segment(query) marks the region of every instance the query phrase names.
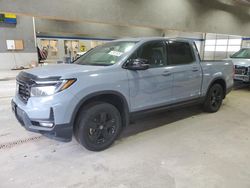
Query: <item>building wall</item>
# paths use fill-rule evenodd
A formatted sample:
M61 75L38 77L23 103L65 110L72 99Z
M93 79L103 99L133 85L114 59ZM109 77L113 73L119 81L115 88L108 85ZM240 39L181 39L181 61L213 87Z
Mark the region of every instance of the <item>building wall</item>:
M36 50L34 42L32 19L31 17L21 17L17 16L17 22L16 26L14 26L0 25L0 69L9 69L22 66L27 66L33 62L31 61L37 61L37 57ZM7 49L6 40L23 40L24 42L24 50L18 51L8 51Z
M94 38L94 37L101 38L112 38L112 39L124 37L142 37L157 36L161 36L163 33L163 31L158 29L150 28L139 27L129 26L116 26L107 24L95 23L88 23L74 22L54 20L42 19L37 18L35 19L36 27L36 31L40 34L38 35L49 33L49 35L59 35L78 36L82 36Z
M14 12L19 14L32 15L42 18L58 19L81 22L104 23L112 25L127 26L137 26L154 28L164 30L171 29L192 32L203 32L227 34L239 35L246 36L250 36L250 20L249 7L247 7L225 4L221 1L217 0L138 0L83 0L76 0L72 1L66 0L45 0L41 1L35 0L20 0L16 1L2 0L0 2L0 12Z
M30 66L32 62L37 62L37 53L31 52L26 52L24 53L0 53L0 70L8 70L19 67L28 67Z
M250 36L250 20L249 7L239 6L233 3L237 1L207 0L83 0L76 0L72 1L66 0L45 0L41 1L35 0L20 0L16 1L4 0L0 0L0 12L11 12L20 15L36 16L37 31L45 35L80 36L90 37L111 38L147 36L155 36L178 37L194 38L202 56L204 53L204 37L202 33L214 33L243 36ZM26 65L35 59L36 61L32 29L32 22L31 18L18 16L18 23L16 28L11 28L1 27L0 32L0 69L5 68L12 68L14 64ZM6 48L5 40L14 38L15 37L24 39L25 50L21 52L17 52L16 56L10 55ZM243 40L243 46L249 46L249 40ZM6 63L6 59L10 59L13 57L11 62ZM54 21L56 20L64 20L62 21ZM18 55L19 58L14 58ZM13 62L16 59L17 63Z
M101 38L108 38L112 39L124 37L161 36L163 31L157 29L136 27L114 26L105 24L89 23L70 22L66 21L60 21L41 19L36 18L35 21L37 35L54 36L67 36L72 37ZM0 69L10 69L21 66L26 67L33 62L37 62L37 54L35 46L33 28L33 24L32 17L24 16L18 16L16 26L1 26L0 33ZM6 41L13 39L22 39L24 42L24 50L20 51L16 51L12 52L7 50ZM59 49L63 48L63 44L62 40L59 40ZM64 50L59 50L61 52ZM62 57L62 52L60 57ZM62 60L61 58L57 60Z

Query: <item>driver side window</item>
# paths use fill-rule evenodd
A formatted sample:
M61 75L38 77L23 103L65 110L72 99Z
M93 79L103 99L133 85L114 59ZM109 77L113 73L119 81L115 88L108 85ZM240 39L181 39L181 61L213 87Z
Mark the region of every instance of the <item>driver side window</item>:
M131 59L145 59L149 65L151 67L149 68L163 67L167 65L166 56L166 50L165 45L163 41L154 41L145 44L136 51L134 52L130 58Z

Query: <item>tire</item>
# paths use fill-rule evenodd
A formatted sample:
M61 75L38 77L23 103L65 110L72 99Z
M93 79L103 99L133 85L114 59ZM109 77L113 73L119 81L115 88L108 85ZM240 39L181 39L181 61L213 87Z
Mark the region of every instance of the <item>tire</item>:
M215 84L211 86L208 92L203 106L204 110L204 111L212 113L217 112L220 108L223 100L223 96L224 94L222 86L219 84Z
M76 124L75 135L77 141L87 149L93 151L100 151L105 149L112 145L121 132L122 128L122 122L120 113L116 107L111 104L103 102L94 102L82 108L77 118Z

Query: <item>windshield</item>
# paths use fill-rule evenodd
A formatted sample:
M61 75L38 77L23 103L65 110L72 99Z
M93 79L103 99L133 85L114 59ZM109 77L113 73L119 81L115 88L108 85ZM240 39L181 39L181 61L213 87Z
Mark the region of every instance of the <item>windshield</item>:
M123 54L130 51L136 43L136 42L125 41L122 41L118 42L113 42L107 43L101 46L99 46L89 51L74 62L75 64L88 65L92 65L107 66L112 65L118 62Z
M231 58L241 58L250 59L250 47L249 49L247 48L243 49L242 49L231 56Z

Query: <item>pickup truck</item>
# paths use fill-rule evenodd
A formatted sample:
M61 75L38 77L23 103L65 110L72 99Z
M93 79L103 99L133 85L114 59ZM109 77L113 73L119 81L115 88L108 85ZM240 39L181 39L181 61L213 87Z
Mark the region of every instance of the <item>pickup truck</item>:
M12 108L18 121L28 130L38 132L65 141L70 141L74 134L77 141L89 150L98 151L108 148L118 137L121 132L129 123L131 119L142 113L151 113L157 110L162 110L194 104L201 104L206 112L218 112L224 98L233 86L234 69L231 61L201 61L195 43L191 41L182 39L152 38L132 38L112 41L89 51L78 59L72 64L61 64L41 67L23 71L17 77L17 92L12 101Z
M250 83L250 48L242 48L242 49L231 56L229 60L232 60L235 66L235 74L234 79L238 81L242 81L246 83Z

